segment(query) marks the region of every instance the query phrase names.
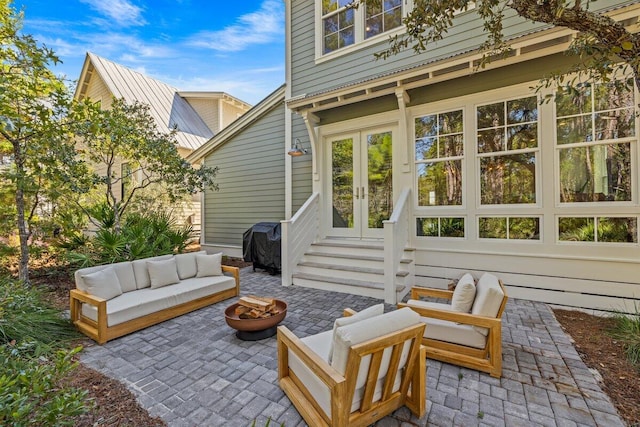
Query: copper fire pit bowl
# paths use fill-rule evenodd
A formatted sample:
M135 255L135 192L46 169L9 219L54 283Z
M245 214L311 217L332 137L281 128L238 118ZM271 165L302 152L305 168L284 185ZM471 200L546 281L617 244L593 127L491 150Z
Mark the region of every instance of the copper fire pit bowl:
M240 339L248 341L254 341L264 339L275 335L276 331L276 326L286 317L287 303L281 300L275 300L277 309L280 309L280 313L269 317L256 319L242 319L234 313L239 304L235 303L225 309L225 320L230 327L237 330L236 336Z

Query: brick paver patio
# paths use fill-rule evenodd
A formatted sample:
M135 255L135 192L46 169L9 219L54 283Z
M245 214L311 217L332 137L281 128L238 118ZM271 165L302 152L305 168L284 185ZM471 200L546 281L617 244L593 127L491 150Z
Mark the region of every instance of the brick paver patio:
M264 426L269 418L288 427L306 425L277 384L276 337L256 342L239 341L224 320L224 309L234 300L228 300L99 346L87 347L80 358L82 362L127 385L152 415L161 417L171 426L249 426L256 420L256 426ZM609 398L602 392L594 375L583 363L546 304L510 299L503 320L503 377L498 379L463 368L428 360L427 397L427 414L418 420L405 407L378 422L379 426L624 426ZM288 314L283 323L301 337L330 329L344 307L360 310L380 301L369 298L311 289L280 286L280 277L252 271L251 267L241 270L241 295L258 294L276 297L288 301ZM395 309L388 305L385 311Z

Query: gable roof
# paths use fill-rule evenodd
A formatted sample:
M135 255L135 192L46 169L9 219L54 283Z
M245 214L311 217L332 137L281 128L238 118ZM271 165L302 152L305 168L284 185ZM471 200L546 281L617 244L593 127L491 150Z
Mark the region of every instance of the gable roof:
M150 105L150 112L159 130L163 132L168 132L177 127L176 137L179 147L191 150L195 150L215 135L193 108L179 93L178 89L126 67L88 52L81 73L74 95L76 99L82 99L87 96L87 91L91 80L95 73L101 78L113 96L117 98L123 98L128 104L136 101Z
M222 145L247 128L278 105L284 105L286 84L283 84L248 111L228 126L220 131L208 141L188 156L186 160L192 163L196 163L205 157L218 147Z

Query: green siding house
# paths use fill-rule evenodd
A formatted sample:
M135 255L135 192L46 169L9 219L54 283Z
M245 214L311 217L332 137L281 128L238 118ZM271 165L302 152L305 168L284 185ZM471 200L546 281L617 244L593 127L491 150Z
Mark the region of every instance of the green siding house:
M463 272L493 272L503 280L511 297L598 310L632 310L640 301L640 247L639 243L640 189L638 137L638 91L587 81L579 103L554 87L537 92L531 88L551 70L569 69L571 59L563 54L575 34L569 30L530 23L507 11L503 26L513 46L512 54L478 69L483 27L475 9L460 12L447 36L420 55L408 50L386 60L375 60L373 55L386 47L390 36L404 31L401 19L412 6L412 1L386 0L380 10L350 9L344 1L286 0L286 84L191 156L220 168L220 191L204 193L204 244L237 256L241 253L242 232L257 221L282 221L282 284L369 295L393 304L405 296L412 284L444 287ZM637 26L640 4L607 0L592 5L628 26ZM308 154L294 157L286 154L298 141ZM546 95L554 101L540 103Z

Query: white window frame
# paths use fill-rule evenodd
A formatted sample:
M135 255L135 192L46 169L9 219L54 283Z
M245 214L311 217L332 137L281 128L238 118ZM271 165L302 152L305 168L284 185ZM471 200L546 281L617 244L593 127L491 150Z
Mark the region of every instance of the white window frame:
M412 161L414 166L413 183L413 196L416 212L422 212L421 217L428 216L451 217L464 215L444 215L440 214L436 215L430 215L425 212L435 213L440 210L463 211L466 207L466 193L467 172L466 163L468 156L467 150L468 146L467 139L468 135L467 126L467 111L464 105L452 104L452 107L429 111L422 114L413 114L411 117L411 138L409 142L412 146ZM458 110L462 111L462 120L463 128L462 132L463 140L463 152L462 156L448 157L438 158L430 160L417 160L415 156L416 153L415 148L416 135L415 122L420 117L444 114ZM462 195L461 204L457 205L445 205L423 206L419 205L418 182L418 165L421 164L445 162L451 160L459 160L461 163L462 181L461 188ZM466 219L465 221L465 232L466 230Z
M561 218L590 218L597 222L597 217L612 218L636 218L637 224L640 225L640 215L634 214L627 214L585 213L575 214L567 213L559 213L555 215L555 233L556 237L555 242L558 245L578 246L585 245L593 247L636 247L640 246L640 227L638 227L636 238L636 242L601 242L597 240L597 226L594 230L594 241L578 241L560 240L560 236L559 223Z
M422 215L417 215L414 217L415 221L414 225L418 226L417 225L418 219L425 219L429 218L438 220L438 236L426 236L417 234L417 229L415 229L416 239L431 239L440 241L445 240L457 241L468 240L468 223L469 219L466 213L459 215L441 215L437 214L433 215L426 214ZM461 218L464 224L463 237L447 236L441 236L441 221L444 219L452 219L455 218Z
M562 144L558 144L557 135L557 124L558 116L556 103L552 101L553 115L554 161L554 192L555 204L557 208L561 208L574 209L570 212L580 212L580 214L574 215L569 213L561 216L573 216L578 217L591 214L598 215L602 208L621 207L633 207L638 206L640 200L638 196L640 189L638 170L640 166L640 160L638 156L639 151L638 147L640 136L640 118L638 108L638 103L640 99L638 88L634 85L635 127L635 136L616 139ZM631 173L631 200L625 201L568 202L561 202L560 179L561 175L560 170L560 153L562 149L579 148L587 148L593 146L599 146L613 144L623 144L630 143ZM560 243L559 238L558 221L556 219L556 241ZM619 76L620 80L631 76Z
M316 0L315 3L315 59L316 63L320 63L378 43L382 41L386 41L391 37L405 32L405 28L404 24L385 32L376 35L369 38L365 38L365 5L363 4L354 10L354 44L323 54L323 45L324 41L323 26L322 1ZM402 18L404 19L409 11L413 8L413 0L402 0Z
M522 244L539 244L543 243L544 238L544 219L542 215L534 214L497 214L487 214L489 215L480 214L476 216L476 226L477 234L476 238L480 241L488 241L493 242L495 241ZM538 239L517 239L509 238L509 220L515 218L538 218ZM480 218L507 218L507 239L497 238L489 238L480 236Z
M542 146L541 124L540 97L534 93L523 94L522 95L497 98L490 101L473 104L474 120L474 133L475 137L473 142L476 171L475 179L476 183L476 204L479 210L500 210L512 208L513 209L527 209L540 208L542 205L542 175L541 171L542 153L541 144ZM488 105L500 103L506 103L513 100L532 97L538 98L537 103L538 107L537 128L537 144L536 148L531 148L512 150L505 150L497 152L485 153L479 153L477 136L478 132L477 119L477 108ZM482 200L480 175L481 171L481 158L515 155L525 153L535 153L535 203L509 204L483 204ZM493 215L514 216L516 214L504 214L496 212ZM504 129L508 126L505 119Z
M355 16L354 20L355 32L354 34L355 40L352 45L327 53L323 53L323 39L322 2L319 0L315 0L315 18L314 22L315 32L315 63L319 64L327 61L379 43L383 41L387 42L390 38L405 32L405 25L401 24L400 26L385 32L376 35L369 38L365 38L365 26L366 22L364 8L363 4L355 10ZM403 5L402 18L404 19L414 7L414 0L402 0ZM467 6L466 10L461 10L455 13L456 16L473 10L476 6L475 2L470 2Z

